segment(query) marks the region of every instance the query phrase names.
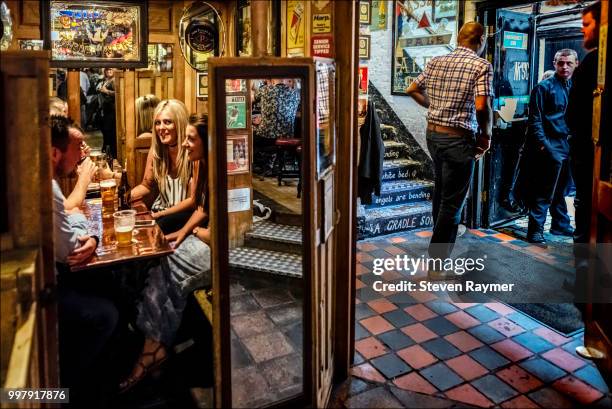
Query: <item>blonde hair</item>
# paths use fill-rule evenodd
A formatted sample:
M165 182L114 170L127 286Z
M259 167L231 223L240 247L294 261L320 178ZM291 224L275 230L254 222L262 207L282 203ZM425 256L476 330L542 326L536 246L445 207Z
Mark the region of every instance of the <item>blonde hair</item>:
M162 111L167 110L170 115L175 126L177 137L178 150L176 168L178 176L184 189L189 189L189 180L192 175L192 165L187 158L187 151L183 146L183 142L185 138L189 115L186 107L183 102L175 99L169 99L160 102L155 109L153 117L154 121ZM152 144L153 154L154 152L153 175L161 194L165 192L166 185L165 180L171 167L169 151L166 145L162 144L156 132L153 123L152 134L153 132Z
M52 115L67 116L67 112L65 110L66 106L66 102L60 98L58 97L51 97L49 101L49 107L50 115Z
M135 103L136 107L136 116L137 122L136 126L137 132L137 136L143 133L148 132L154 133L153 124L154 126L154 113L156 108L160 101L158 97L152 94L147 94L149 95L142 96L136 99Z

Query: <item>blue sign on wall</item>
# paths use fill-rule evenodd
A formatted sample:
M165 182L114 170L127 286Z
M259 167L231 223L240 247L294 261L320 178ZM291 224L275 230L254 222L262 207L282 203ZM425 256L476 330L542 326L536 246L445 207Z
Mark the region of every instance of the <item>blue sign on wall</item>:
M516 49L527 50L528 44L528 34L516 32L509 31L505 31L503 37L503 47L507 49Z

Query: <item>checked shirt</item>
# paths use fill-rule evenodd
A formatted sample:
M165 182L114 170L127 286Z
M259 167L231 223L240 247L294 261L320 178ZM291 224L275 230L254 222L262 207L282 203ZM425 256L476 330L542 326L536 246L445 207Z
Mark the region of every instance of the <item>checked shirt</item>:
M493 96L492 80L493 76L492 66L488 61L480 57L471 49L459 46L449 54L434 58L428 63L425 69L417 78L415 82L420 89L425 89L429 97L430 103L427 115L428 123L466 129L476 134L478 126L476 119L475 96Z

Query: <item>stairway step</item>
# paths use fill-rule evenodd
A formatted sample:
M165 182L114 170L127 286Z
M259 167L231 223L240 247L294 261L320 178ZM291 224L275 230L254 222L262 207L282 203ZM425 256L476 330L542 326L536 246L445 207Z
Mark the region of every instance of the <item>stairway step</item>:
M290 225L279 224L268 220L264 220L253 225L253 229L245 235L245 246L276 251L298 254L302 254L302 231L301 227Z
M229 250L229 267L260 272L270 274L296 278L302 278L302 259L301 255L248 247L240 247Z
M413 179L415 179L422 164L420 162L410 159L397 159L395 160L388 160L383 162L383 174L382 181L386 182Z
M377 208L387 206L392 206L430 200L433 193L433 182L429 181L403 181L384 182L382 186L380 196L373 195L372 204L366 205L366 209Z
M385 149L384 160L396 160L408 156L408 147L404 143L398 142L394 140L383 140Z
M389 140L394 138L397 137L397 129L396 127L391 125L381 124L381 135L384 141L385 140Z
M429 227L433 225L432 212L432 208L430 202L419 202L417 203L400 205L366 210L365 216L358 217L358 240L366 239L383 235Z

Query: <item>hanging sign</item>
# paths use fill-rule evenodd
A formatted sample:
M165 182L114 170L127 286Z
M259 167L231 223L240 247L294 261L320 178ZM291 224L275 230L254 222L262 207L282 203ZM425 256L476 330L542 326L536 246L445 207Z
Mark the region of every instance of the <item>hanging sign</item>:
M528 44L528 34L524 33L508 31L505 31L503 37L503 47L507 49L512 49L527 50Z
M313 36L311 40L311 56L325 57L332 58L332 49L333 36L329 35L327 36Z

